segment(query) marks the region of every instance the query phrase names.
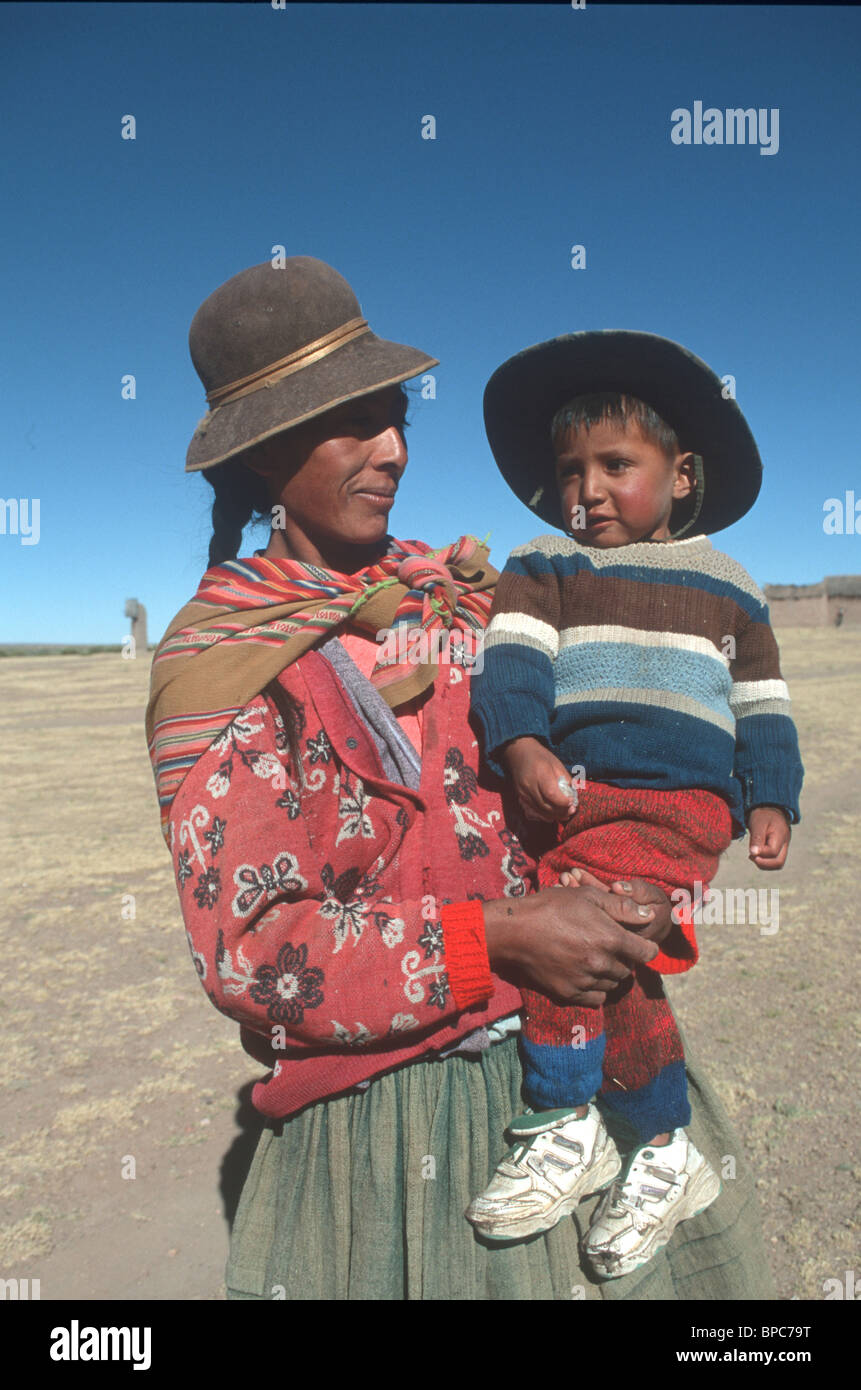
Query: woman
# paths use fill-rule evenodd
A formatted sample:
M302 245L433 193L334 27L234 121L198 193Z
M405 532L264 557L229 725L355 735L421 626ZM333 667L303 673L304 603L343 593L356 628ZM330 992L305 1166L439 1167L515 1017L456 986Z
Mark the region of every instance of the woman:
M533 892L534 854L499 781L481 769L469 710L469 663L485 625L495 574L480 543L467 536L437 552L388 534L388 517L406 461L403 381L437 365L434 358L373 336L346 281L319 260L295 256L278 270L265 262L232 278L205 301L192 322L189 346L211 408L191 442L186 470L202 470L215 491L210 565L197 594L172 622L154 660L146 730L194 963L213 1005L238 1020L245 1049L272 1069L254 1089L255 1106L268 1118L237 1211L226 1278L230 1298L346 1299L755 1298L772 1296L748 1174L713 1092L689 1065L696 1142L717 1159L732 1153L738 1175L708 1212L684 1225L661 1256L636 1274L599 1286L580 1266L577 1242L595 1199L547 1235L516 1247L483 1245L462 1214L499 1159L497 1139L519 1099L516 983L525 981L565 1002L594 1004L678 936L663 892L637 881L612 893L596 881ZM254 514L273 516L267 550L237 562L243 527ZM441 632L450 640L445 665L428 659Z

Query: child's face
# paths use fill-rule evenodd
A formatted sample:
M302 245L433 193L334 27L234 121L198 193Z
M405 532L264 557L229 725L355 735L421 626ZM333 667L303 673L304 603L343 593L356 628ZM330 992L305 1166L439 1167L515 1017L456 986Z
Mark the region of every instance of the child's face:
M692 454L680 454L669 460L661 448L644 437L636 421L625 426L604 420L588 429L571 429L556 445L556 479L566 527L580 543L601 548L619 547L640 540L669 538L669 520L673 501L688 495L693 487Z

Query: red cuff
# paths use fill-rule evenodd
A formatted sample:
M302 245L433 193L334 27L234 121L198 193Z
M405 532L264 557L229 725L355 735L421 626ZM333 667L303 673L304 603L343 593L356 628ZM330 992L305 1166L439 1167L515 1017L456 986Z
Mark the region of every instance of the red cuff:
M652 961L648 962L648 968L652 969L659 973L668 975L684 973L695 965L699 956L699 952L693 923L686 914L679 924L684 941L684 947L680 956L671 956L666 954L660 948L658 954Z
M446 970L454 1002L458 1009L465 1009L481 1001L489 1000L494 991L486 943L482 903L476 900L444 905L441 910L441 921L445 945Z

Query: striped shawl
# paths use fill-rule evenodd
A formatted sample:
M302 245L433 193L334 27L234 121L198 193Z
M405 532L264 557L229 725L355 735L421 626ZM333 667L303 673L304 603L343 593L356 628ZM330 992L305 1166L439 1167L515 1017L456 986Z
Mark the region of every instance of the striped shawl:
M488 619L497 572L487 561L487 546L470 536L435 551L421 542L390 540L388 553L378 562L350 576L292 560L257 558L232 560L207 570L193 599L174 617L154 655L146 722L148 748L154 770L165 837L171 804L189 769L243 708L287 667L329 634L348 623L370 633L406 628L482 633ZM437 668L433 660L416 660L429 650L413 643L407 660L402 642L384 646L370 679L391 708L410 700L433 682Z

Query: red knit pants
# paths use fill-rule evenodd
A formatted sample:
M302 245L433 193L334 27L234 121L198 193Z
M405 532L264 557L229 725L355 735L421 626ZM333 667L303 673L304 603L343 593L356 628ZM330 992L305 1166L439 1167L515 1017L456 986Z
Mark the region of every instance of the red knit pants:
M660 954L650 966L639 968L598 1007L562 1006L531 990L523 989L524 1092L533 1109L546 1110L581 1104L597 1095L607 1108L619 1112L645 1141L663 1130L685 1125L689 1119L682 1043L658 973L679 973L695 963L697 951L690 911L681 912L686 953L681 959ZM720 856L731 844L731 816L723 799L709 792L618 788L591 782L580 788L577 813L559 829L560 843L539 860L538 886L554 885L563 871L579 866L607 883L637 875L662 888L669 895L682 888L694 899L696 882L706 885L716 873Z

